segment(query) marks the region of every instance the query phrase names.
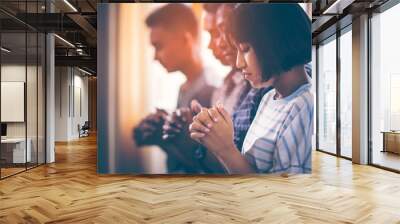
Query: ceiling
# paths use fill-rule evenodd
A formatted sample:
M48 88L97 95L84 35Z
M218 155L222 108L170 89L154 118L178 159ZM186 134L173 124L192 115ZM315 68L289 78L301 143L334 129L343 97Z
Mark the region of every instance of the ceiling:
M133 2L135 1L99 0L47 0L47 6L45 0L0 0L0 24L2 32L2 45L13 51L6 55L10 60L20 58L28 52L28 58L35 58L30 54L34 55L37 50L36 45L42 50L43 44L36 41L36 31L43 32L52 32L57 34L58 36L55 40L56 65L69 66L78 66L96 72L97 42L97 15L96 6L98 3L113 2ZM371 10L388 1L386 0L321 0L303 1L287 0L284 2L313 2L312 33L314 44L335 33L338 28L343 27L351 23L353 17L367 10ZM279 0L272 0L269 2L279 2ZM25 38L25 32L28 32L27 38ZM35 34L29 34L30 31Z
M339 30L344 28L352 23L353 18L367 12L372 12L377 9L384 4L391 0L313 0L313 7L312 30L313 44L317 44L323 40L333 35Z
M7 55L1 59L6 60L14 63L25 62L25 56L29 60L37 57L37 51L44 49L44 36L38 33L51 32L57 34L55 41L55 45L56 65L71 66L78 66L96 74L97 34L97 17L96 6L99 1L95 0L47 0L47 5L45 0L0 0L0 25L2 33L1 38L2 46L12 51L7 53L2 51L2 56Z

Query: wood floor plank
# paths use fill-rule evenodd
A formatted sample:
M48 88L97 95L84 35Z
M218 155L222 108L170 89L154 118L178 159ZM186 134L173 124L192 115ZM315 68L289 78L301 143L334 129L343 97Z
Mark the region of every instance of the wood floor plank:
M97 175L96 170L96 138L92 136L80 140L56 145L56 163L42 166L0 181L0 223L212 223L400 223L400 175L372 167L353 164L349 161L318 152L313 152L313 173L309 175L299 175L286 178L279 176L210 176L191 176L187 177L161 176L156 177L124 175Z

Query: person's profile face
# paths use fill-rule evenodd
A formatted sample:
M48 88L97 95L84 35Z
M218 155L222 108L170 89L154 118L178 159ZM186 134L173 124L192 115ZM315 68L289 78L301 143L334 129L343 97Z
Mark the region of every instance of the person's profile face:
M217 47L217 42L220 37L220 33L217 28L215 18L216 20L215 14L210 13L206 13L204 17L204 27L206 31L210 34L210 41L208 47L211 51L212 50L213 55L224 64L226 65L223 60L222 54L221 50Z
M261 68L259 64L258 59L255 52L253 48L250 44L246 43L235 43L237 50L236 67L241 70L243 75L245 79L249 81L249 82L253 88L260 88L264 87L265 83L263 83L262 78L262 73Z
M178 35L164 28L159 26L151 27L150 36L150 40L153 47L154 47L155 53L154 59L158 61L168 72L173 72L179 70L182 64L183 56L184 49L182 49L182 45Z
M219 48L222 53L223 59L225 63L231 65L231 66L235 66L237 50L235 48L233 44L230 40L227 33L228 33L227 26L228 28L228 21L230 17L232 14L232 7L224 5L220 7L219 7L216 14L216 20L215 18L217 28L220 34L219 33L219 38L216 43L217 47Z

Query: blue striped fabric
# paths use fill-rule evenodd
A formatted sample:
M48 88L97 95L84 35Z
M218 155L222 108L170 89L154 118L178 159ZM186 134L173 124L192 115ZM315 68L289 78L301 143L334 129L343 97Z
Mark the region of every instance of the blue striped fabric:
M245 99L238 101L241 102L236 108L233 114L234 134L234 142L237 148L240 149L242 148L242 145L247 132L256 114L259 105L261 100L265 94L272 89L270 86L269 88L255 89L251 89L244 98Z
M239 98L238 103L236 107L232 116L234 127L234 142L237 148L241 149L247 132L256 114L259 105L264 95L272 89L270 86L266 88L256 89L252 89L249 91L244 91L244 94ZM304 66L307 74L311 77L312 70L311 63L309 63Z
M310 63L304 65L305 69L305 70L309 77L312 78L312 64Z
M243 143L242 153L251 164L261 173L278 173L282 172L293 173L311 173L311 155L313 126L314 98L311 92L311 84L305 84L289 96L278 100L272 99L276 92L272 90L266 94L261 101L256 115L248 131Z

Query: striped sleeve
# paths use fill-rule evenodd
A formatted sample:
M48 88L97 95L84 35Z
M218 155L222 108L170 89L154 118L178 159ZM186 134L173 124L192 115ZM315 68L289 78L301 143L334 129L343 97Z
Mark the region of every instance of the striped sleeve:
M305 95L301 95L300 100L294 104L292 109L289 114L287 121L283 126L282 131L277 139L276 146L276 150L274 155L274 159L277 163L273 168L272 172L303 173L311 173L311 160L313 123L313 116L314 110L312 97L306 97Z

